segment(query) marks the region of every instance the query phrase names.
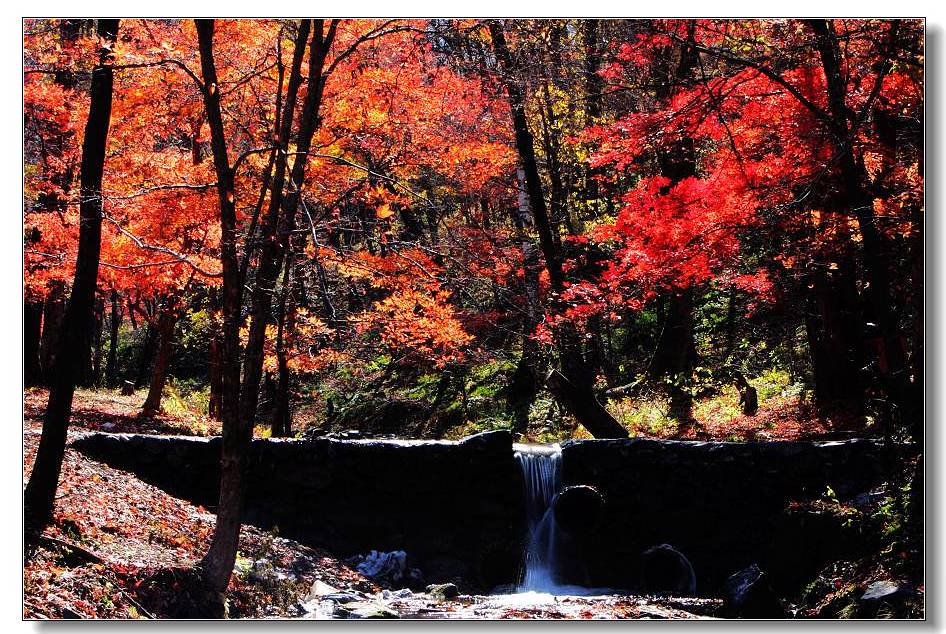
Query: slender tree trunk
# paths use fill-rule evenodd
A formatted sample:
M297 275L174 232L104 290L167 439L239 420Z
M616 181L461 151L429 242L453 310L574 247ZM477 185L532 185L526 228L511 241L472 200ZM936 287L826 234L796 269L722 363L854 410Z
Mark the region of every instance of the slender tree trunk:
M291 250L287 255L284 269L283 286L277 313L278 324L277 329L276 350L278 375L270 434L274 437L285 437L291 435L291 414L289 393L290 381L290 373L288 365L289 351L286 346L292 346L286 339L292 336L295 327L295 314L292 290L295 280L293 273L293 254Z
M735 348L736 328L736 288L730 288L727 300L727 314L725 324L725 338L723 358L728 361L732 355Z
M142 416L151 417L161 412L161 402L164 388L166 384L171 355L175 326L177 319L177 313L172 299L167 299L158 317L157 335L159 343L154 365L149 391L141 412Z
M138 325L135 316L135 307L130 297L127 302L128 316L133 330L138 331Z
M57 351L57 344L65 312L66 305L65 288L63 283L57 281L51 283L44 303L42 325L42 331L40 347L40 360L42 375L42 382L46 385L51 384L53 368Z
M145 330L145 340L142 345L139 355L135 380L135 387L140 388L144 386L148 379L156 349L157 341L157 329L153 322L153 318L147 322Z
M101 368L102 356L102 334L104 322L104 303L101 299L97 301L94 319L94 335L93 350L91 368L91 375L90 386L97 388L101 386L102 376Z
M196 20L203 83L201 90L211 137L211 147L216 175L221 229L222 299L223 326L222 331L222 428L220 490L215 529L211 545L198 567L208 588L215 594L220 607L225 606L225 593L235 563L241 520L245 456L252 438L252 422L240 416L239 402L240 388L240 344L239 340L241 295L240 268L236 250L236 220L234 176L228 155L213 50L214 20Z
M121 310L117 291L113 290L111 294L111 311L109 327L109 349L106 362L106 385L109 387L115 387L118 382L117 353L118 338L121 321Z
M651 375L657 379L664 378L669 380L670 414L680 425L685 427L695 422L692 416L693 396L691 390L691 378L697 357L694 339L694 332L692 290L686 289L670 296L663 330L651 364Z
M309 51L308 90L303 105L296 137L296 150L299 154L293 162L288 183L282 183L284 170L277 172L263 234L270 237L264 241L253 296L250 325L243 368L243 386L241 392L241 412L244 417L254 417L257 409L262 368L266 327L269 322L276 279L281 268L295 224L296 210L300 202L307 162L305 155L309 150L317 126L323 86L322 70L328 49L333 41L337 22L333 20L326 34L323 20L316 20ZM292 127L292 116L295 94L300 82L301 55L305 52L305 40L302 32L298 39L288 86L286 106L282 122L283 131L279 136L287 145Z
M494 50L502 72L512 117L517 150L524 173L530 206L553 292L557 294L564 290L564 277L561 265L561 255L557 249L544 199L535 155L533 137L528 127L525 111L525 99L517 78L513 75L519 70L513 62L506 44L502 23L492 19L489 24ZM628 433L601 404L594 393L594 376L583 359L580 340L576 332L566 324L558 334L556 342L561 361L561 370L551 374L547 382L548 386L568 410L593 436L599 438L627 437Z
M43 430L32 471L24 496L24 518L26 532L41 532L52 520L55 496L61 470L75 387L81 361L91 345L91 333L88 328L94 306L101 242L102 182L112 101L113 73L111 65L112 49L117 37L119 20L103 19L98 22L98 35L103 43L99 53L99 60L92 72L89 113L84 136L80 172L80 214L79 243L72 291L58 342L56 359L51 378L50 394L44 419Z
M39 358L43 306L42 302L25 302L24 307L24 382L27 387L39 385L41 381L41 368Z
M210 391L208 405L208 416L213 420L220 421L222 413L222 375L223 371L222 356L222 342L218 332L214 332L211 336L208 353L209 361L209 375Z

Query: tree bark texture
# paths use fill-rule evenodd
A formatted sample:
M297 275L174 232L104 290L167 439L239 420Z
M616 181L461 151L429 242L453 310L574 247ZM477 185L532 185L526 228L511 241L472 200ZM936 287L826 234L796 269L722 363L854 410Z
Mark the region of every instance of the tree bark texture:
M58 341L56 358L51 375L49 400L44 418L42 434L30 478L24 496L26 532L40 532L52 519L55 496L63 460L74 392L81 362L91 346L91 332L88 328L93 313L101 244L102 184L113 91L112 49L117 37L119 21L115 19L103 19L98 22L97 34L105 45L100 49L98 62L92 71L89 112L84 136L80 169L80 214L79 243L72 289Z

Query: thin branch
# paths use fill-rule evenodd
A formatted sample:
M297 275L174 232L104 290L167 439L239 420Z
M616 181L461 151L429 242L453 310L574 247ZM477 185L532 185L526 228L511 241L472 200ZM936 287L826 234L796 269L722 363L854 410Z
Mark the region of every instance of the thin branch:
M113 225L119 233L130 239L140 248L144 250L160 253L170 256L175 259L171 262L186 264L196 272L207 277L221 277L223 272L211 272L204 269L185 256L171 249L161 246L149 244L137 236L128 231L115 219L103 212L102 217Z

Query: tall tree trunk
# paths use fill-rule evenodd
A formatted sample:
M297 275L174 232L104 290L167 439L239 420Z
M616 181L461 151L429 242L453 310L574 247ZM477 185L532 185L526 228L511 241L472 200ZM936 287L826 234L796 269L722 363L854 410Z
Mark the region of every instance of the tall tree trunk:
M506 402L513 415L513 426L515 431L524 433L528 426L530 409L536 398L540 385L540 378L538 374L539 349L534 337L535 330L539 322L539 274L541 267L538 249L534 243L525 239L523 234L522 252L523 256L524 281L526 292L526 317L524 331L522 337L522 352L506 391Z
M111 64L119 23L117 19L101 19L98 24L97 33L103 44L99 52L99 60L92 72L89 113L84 136L80 169L80 214L79 243L72 289L58 343L56 359L51 378L50 394L44 419L43 430L32 471L24 496L24 519L27 532L41 532L52 520L55 496L61 470L74 393L81 360L91 344L91 333L88 328L94 306L101 242L102 182L112 101L113 73Z
M669 380L668 391L670 399L669 414L684 428L697 423L692 415L693 389L692 373L697 361L697 353L694 339L693 292L690 288L671 293L663 334L659 342L651 368L653 378ZM684 138L675 142L657 157L661 172L670 182L661 192L666 193L678 182L696 175L696 150L692 138ZM691 21L689 29L690 41L682 45L677 66L671 70L669 56L658 59L658 72L668 74L667 84L657 90L658 99L669 101L675 91L686 85L698 61L697 54L691 44L695 26Z
M252 422L240 416L240 350L239 333L241 318L242 287L240 281L240 268L236 250L236 218L234 176L228 155L213 50L214 20L195 20L198 39L203 84L201 90L211 137L211 147L216 177L221 230L222 298L223 327L222 332L222 428L220 490L215 529L210 548L198 565L206 585L215 594L221 608L226 605L224 595L235 563L241 520L245 456L252 438Z
M518 68L513 62L506 43L502 23L490 19L489 27L495 53L502 72L512 117L516 146L525 177L527 194L553 292L559 295L564 289L564 277L561 265L561 255L557 249L543 195L534 148L533 138L528 126L525 111L525 99L516 74ZM558 334L556 343L561 362L561 370L552 374L547 381L548 386L573 416L596 438L628 437L628 433L601 404L594 393L594 376L583 359L580 340L576 332L566 324Z
M295 329L295 309L292 294L292 289L295 282L295 276L293 272L293 254L291 250L287 255L284 269L283 284L277 312L278 324L277 328L276 349L278 376L275 394L271 431L272 437L285 437L291 434L291 414L289 393L290 381L290 373L288 365L289 351L286 346L292 347L287 341L287 337L291 336Z
M104 320L104 303L100 298L96 303L95 315L93 320L94 328L94 333L93 348L91 364L91 375L89 385L96 388L101 386L102 336Z
M694 330L692 290L687 289L670 295L664 326L651 365L651 375L656 379L663 378L669 380L668 391L670 398L670 415L683 427L694 424L692 413L693 396L691 390L691 379L697 356L694 339Z
M142 388L148 380L157 344L157 330L152 319L147 321L145 329L145 340L142 345L139 355L136 374L134 383L136 388Z
M273 292L295 225L295 214L300 201L307 163L306 157L318 124L318 115L323 87L322 71L328 50L335 36L337 21L333 20L326 34L323 20L316 20L309 50L308 91L304 100L295 141L297 155L293 163L287 184L283 182L285 167L277 171L263 232L266 237L260 256L252 303L250 324L243 369L243 385L241 391L241 412L244 417L254 418L258 404L263 359L266 327L270 320ZM309 31L307 26L297 39L290 80L287 86L287 97L280 138L288 147L292 127L295 93L301 83L300 68L306 42L304 36Z
M27 387L39 385L41 381L41 368L39 358L43 306L42 302L28 301L24 305L24 382Z
M209 376L210 390L208 404L208 416L213 420L220 421L222 414L222 378L223 374L222 353L222 343L221 338L218 332L214 332L211 336L209 344L208 354L209 360Z
M149 391L141 412L142 416L151 417L160 412L163 392L166 382L169 368L177 314L173 299L168 298L158 317L157 334L159 342L152 375Z
M599 48L599 19L588 19L583 21L584 59L585 126L590 126L596 123L601 114L601 105L602 79L598 73L601 60L601 54ZM596 177L601 174L600 168L592 168L588 166L585 171L585 196L592 216L597 216L598 212L599 186Z
M859 324L860 316L857 310L857 291L851 262L844 263L834 272L822 270L815 271L808 278L809 285L813 287L808 295L808 305L805 322L814 379L814 392L817 405L823 409L839 408L851 411L859 411L863 408L864 388L860 375L863 365L861 328Z
M118 382L117 353L118 338L121 321L121 310L117 291L113 290L111 293L111 310L109 328L109 349L106 362L106 385L109 387L115 387Z
M61 333L61 329L66 307L66 299L65 286L62 282L56 281L50 283L43 309L42 330L40 349L40 362L42 374L42 382L46 385L51 384L58 339Z

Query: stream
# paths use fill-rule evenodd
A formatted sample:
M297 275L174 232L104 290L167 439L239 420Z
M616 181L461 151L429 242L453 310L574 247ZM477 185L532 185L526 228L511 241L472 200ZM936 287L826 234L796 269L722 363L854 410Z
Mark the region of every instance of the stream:
M515 444L513 454L523 473L528 535L518 584L489 595L461 595L449 599L409 590L385 590L372 595L338 592L313 596L304 606L307 618L322 619L402 618L415 619L678 619L711 617L719 607L720 601L711 599L660 597L646 597L624 594L608 588L594 588L561 583L562 551L562 532L556 521L553 503L562 486L562 457L560 445Z

